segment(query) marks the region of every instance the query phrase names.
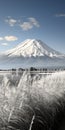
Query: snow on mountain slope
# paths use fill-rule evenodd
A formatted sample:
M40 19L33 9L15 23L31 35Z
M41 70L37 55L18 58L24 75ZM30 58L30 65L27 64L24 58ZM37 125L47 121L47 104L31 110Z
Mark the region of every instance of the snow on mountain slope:
M42 56L55 57L61 57L65 56L60 53L54 50L49 47L44 43L40 40L32 39L28 39L18 45L14 48L6 52L6 53L9 57L14 56L19 56L28 57L32 57L33 56L34 57L39 56L37 57Z
M46 68L50 67L57 68L55 67L60 67L65 68L65 55L62 54L56 51L49 47L44 43L40 40L32 39L28 39L23 42L19 44L14 48L10 50L9 50L2 55L0 55L0 69L5 69L18 68L22 67L23 68L30 68L31 66L34 67L39 68L48 67Z

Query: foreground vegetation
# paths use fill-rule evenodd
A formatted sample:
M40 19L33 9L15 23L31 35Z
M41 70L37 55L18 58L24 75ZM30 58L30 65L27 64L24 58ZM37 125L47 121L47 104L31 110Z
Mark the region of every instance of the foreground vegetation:
M9 70L5 72L7 73L1 71L0 74L0 130L40 130L62 130L62 124L65 119L65 71L55 71L55 73L49 73L48 75L49 70L44 70L44 72L46 71L46 75L43 73L33 73L34 69L33 71L31 69L29 70L22 70L21 68L18 70ZM31 71L32 71L32 73L30 73ZM61 125L60 123L61 121Z

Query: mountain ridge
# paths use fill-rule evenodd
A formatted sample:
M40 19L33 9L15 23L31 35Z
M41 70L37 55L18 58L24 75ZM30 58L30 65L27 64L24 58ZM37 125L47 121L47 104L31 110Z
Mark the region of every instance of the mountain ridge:
M34 39L28 39L24 41L18 45L14 48L10 50L9 50L5 53L9 56L17 56L30 57L35 56L33 57L40 56L47 56L52 58L53 57L65 57L65 55L60 53L61 52L58 52L51 48L40 40Z
M19 68L28 68L32 67L41 68L65 68L65 55L61 53L54 50L40 40L32 39L28 39L23 42L19 44L14 48L10 50L9 50L2 55L0 55L0 69L5 68L3 69Z

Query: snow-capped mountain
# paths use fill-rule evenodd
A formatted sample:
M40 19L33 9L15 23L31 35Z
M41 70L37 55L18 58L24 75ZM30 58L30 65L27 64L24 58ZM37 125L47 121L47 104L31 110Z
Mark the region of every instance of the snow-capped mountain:
M4 55L0 55L0 68L6 68L4 69L8 68L6 69L11 68L20 68L18 67L24 68L37 67L35 68L52 67L64 67L65 69L65 55L58 52L54 50L48 46L40 40L32 39L28 39L23 42L19 44L14 48L4 53Z
M33 56L34 57L39 56L37 57L42 56L55 57L61 57L65 56L60 53L54 50L49 47L44 43L40 40L30 39L28 39L23 42L19 44L19 45L12 49L6 52L7 55L10 56L19 56L28 57L32 57Z

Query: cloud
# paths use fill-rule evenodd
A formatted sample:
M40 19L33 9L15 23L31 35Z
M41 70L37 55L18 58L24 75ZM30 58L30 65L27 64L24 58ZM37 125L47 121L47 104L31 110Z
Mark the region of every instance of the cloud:
M61 13L62 14L57 14L54 16L59 17L65 17L65 14Z
M28 19L28 23L27 21L22 23L20 23L20 28L21 26L22 30L27 31L33 28L34 26L38 28L39 27L40 27L39 23L35 18L31 17L29 18Z
M6 24L7 22L12 28L17 22L18 21L12 18L9 18L5 20Z
M34 27L38 27L36 28L40 27L40 25L38 21L37 22L36 18L32 17L27 18L26 21L21 22L21 20L20 19L16 20L16 19L10 17L10 16L5 20L6 24L7 22L11 28L12 27L16 25L22 29L22 30L26 31L30 30ZM22 18L22 20L23 20L23 19Z
M20 27L25 31L29 30L33 28L33 25L29 22L22 22L24 23L20 24Z
M15 36L5 36L4 38L5 40L10 42L11 41L15 41L19 39Z
M0 37L0 41L4 40L3 39L3 37Z
M1 43L2 46L8 46L8 43Z
M35 18L31 17L29 18L28 18L32 25L37 26L35 27L40 27L39 23Z
M5 37L0 37L0 41L3 41L4 40L9 42L18 40L19 39L15 36L3 36Z

